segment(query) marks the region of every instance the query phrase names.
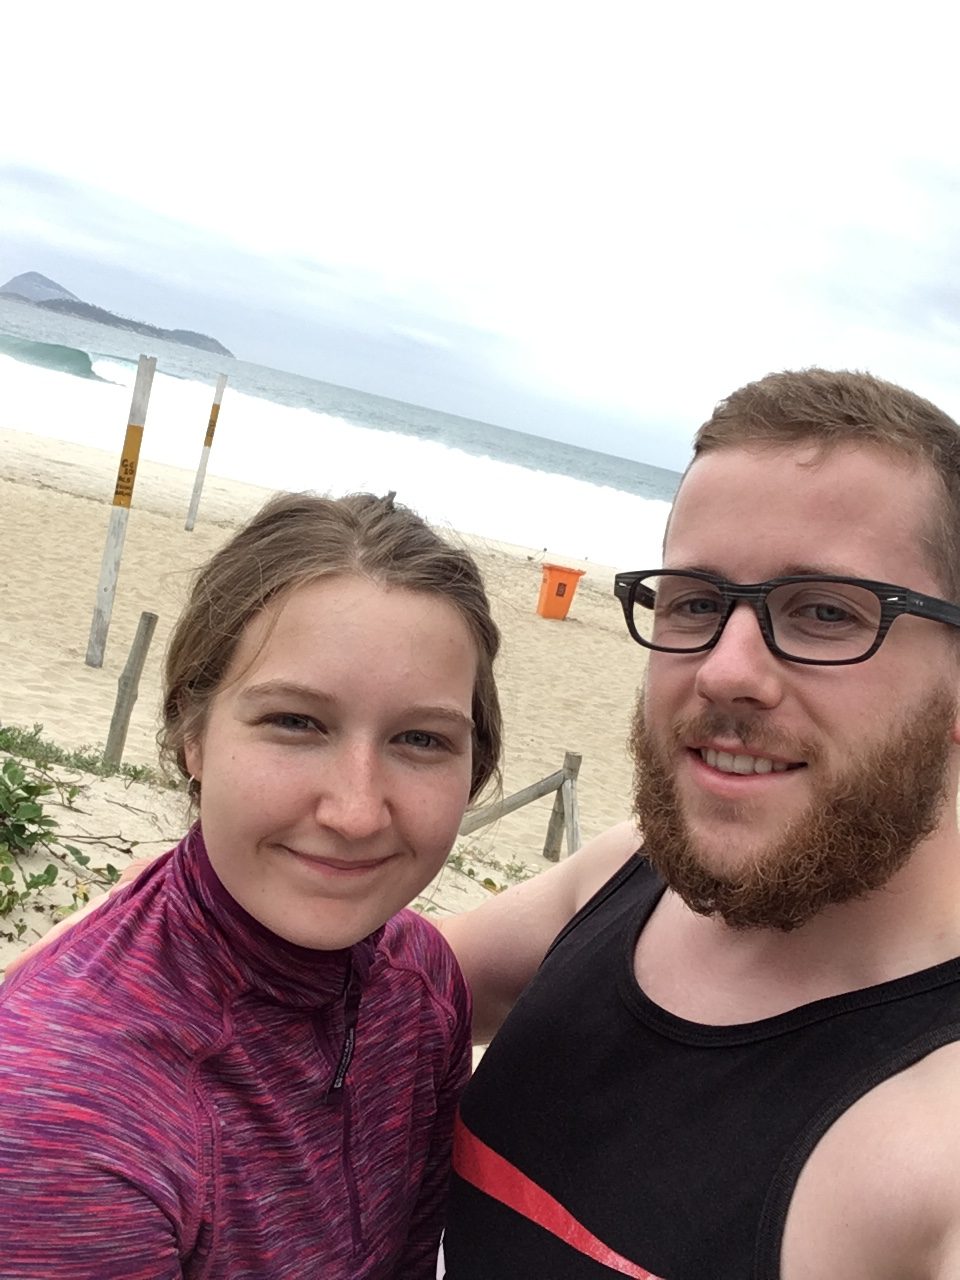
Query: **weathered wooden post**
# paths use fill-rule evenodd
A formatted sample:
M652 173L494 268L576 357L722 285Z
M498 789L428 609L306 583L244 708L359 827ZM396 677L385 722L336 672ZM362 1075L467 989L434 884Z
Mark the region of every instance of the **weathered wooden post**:
M466 812L457 832L461 836L465 836L550 793L555 793L555 800L552 808L542 855L549 860L558 861L562 844L565 836L568 854L575 852L581 846L581 837L576 783L582 761L582 755L567 751L564 755L563 768L495 803Z
M139 683L146 657L158 620L158 615L151 612L142 612L135 637L126 663L118 681L118 691L104 752L104 762L114 766L120 765L132 711L138 696Z
M131 406L115 489L85 661L91 667L101 668L111 618L116 586L136 476L149 397L156 366L156 358L140 355Z
M564 780L561 790L565 823L565 836L568 856L577 851L581 844L579 809L576 784L582 758L579 754L566 753L564 763Z
M184 530L192 531L196 520L208 462L227 378L227 374L220 374L218 379L194 486Z
M557 790L543 849L543 857L552 861L559 861L562 839L566 836L568 855L576 851L580 844L579 814L576 793L576 781L583 757L578 753L565 752L562 771L563 779Z

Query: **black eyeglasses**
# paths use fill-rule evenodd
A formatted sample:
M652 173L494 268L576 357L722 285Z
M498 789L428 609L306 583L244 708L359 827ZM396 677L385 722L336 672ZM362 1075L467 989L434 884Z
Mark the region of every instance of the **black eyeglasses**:
M802 575L782 577L756 584L737 584L708 573L661 569L620 573L615 576L614 593L621 603L628 629L634 640L647 648L672 653L703 653L716 645L735 606L742 600L752 606L767 648L780 658L802 664L841 665L865 661L878 650L895 618L904 613L960 628L960 606L887 583L828 575Z

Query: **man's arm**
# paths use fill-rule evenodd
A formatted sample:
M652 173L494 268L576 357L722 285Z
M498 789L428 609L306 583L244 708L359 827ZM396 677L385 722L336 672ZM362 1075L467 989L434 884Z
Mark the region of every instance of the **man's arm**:
M531 980L551 943L564 926L639 847L640 839L634 825L627 821L594 838L572 856L536 876L497 895L476 909L441 920L438 926L455 953L473 994L473 1039L479 1044L491 1040L527 983Z
M956 1084L960 1074L960 1042L936 1050L870 1090L838 1118L819 1141L801 1171L789 1208L782 1241L782 1273L784 1277L841 1277L845 1280L956 1280L960 1275L960 1106Z

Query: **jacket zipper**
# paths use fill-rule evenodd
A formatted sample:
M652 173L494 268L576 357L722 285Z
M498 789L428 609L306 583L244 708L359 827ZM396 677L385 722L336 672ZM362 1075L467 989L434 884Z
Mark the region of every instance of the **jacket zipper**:
M340 1056L326 1096L328 1103L339 1104L342 1109L342 1134L343 1170L349 1209L352 1243L352 1257L357 1258L364 1251L359 1189L352 1158L353 1109L350 1091L346 1086L346 1078L353 1056L362 984L351 963L345 980L344 997L344 1028Z
M352 1099L349 1090L344 1089L342 1093L343 1123L343 1147L344 1173L350 1216L353 1248L352 1255L355 1259L361 1255L364 1247L363 1240L359 1190L352 1158L352 1139L353 1117Z

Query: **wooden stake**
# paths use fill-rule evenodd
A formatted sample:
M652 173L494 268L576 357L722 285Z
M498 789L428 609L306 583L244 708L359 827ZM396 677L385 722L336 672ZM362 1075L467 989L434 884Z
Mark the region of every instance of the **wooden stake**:
M118 680L118 691L104 752L104 761L114 766L120 765L132 711L138 696L139 683L146 657L158 620L158 615L151 612L142 612L140 618L137 631L125 666Z
M101 668L110 624L126 529L135 483L146 414L157 358L140 355L129 418L118 472L85 661L90 667Z
M581 754L565 752L563 767L561 771L562 781L557 791L549 822L543 850L543 857L554 862L559 861L563 837L566 836L568 855L574 852L580 843L579 818L576 796L576 781L582 760Z
M185 530L192 531L196 520L208 462L227 378L227 374L220 374L218 380L197 472L193 491L185 524Z
M460 824L458 835L465 836L550 793L555 793L555 800L552 808L542 855L550 861L558 861L565 836L568 855L580 848L581 837L576 783L582 761L582 755L567 751L565 755L562 769L493 804L467 812Z

